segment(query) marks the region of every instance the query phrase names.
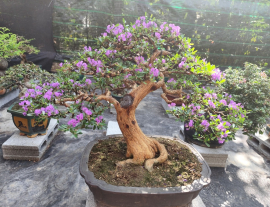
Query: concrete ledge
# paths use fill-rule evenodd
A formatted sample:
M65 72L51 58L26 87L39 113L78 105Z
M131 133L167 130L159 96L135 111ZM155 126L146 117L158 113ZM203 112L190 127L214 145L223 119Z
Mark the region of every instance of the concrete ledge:
M18 89L14 89L16 90L13 90L9 92L2 97L0 97L0 108L9 102L18 97L18 96L20 92L20 90Z
M265 132L262 134L257 133L254 135L249 135L250 137L247 141L248 144L252 146L257 150L262 153L262 154L266 156L267 159L270 159L270 139L266 133Z
M212 167L221 167L226 168L228 156L228 152L226 151L222 148L208 148L199 146L192 143L188 143L190 144L201 154L206 161L209 166ZM180 131L180 135L181 134L183 138L185 138L183 130L183 126ZM226 143L225 144L226 146Z
M58 124L56 119L51 119L46 135L40 135L34 138L29 138L25 136L21 136L19 135L20 133L18 129L7 141L3 143L2 147L3 153L3 158L5 159L18 160L26 160L39 161L47 149L57 133L58 129Z

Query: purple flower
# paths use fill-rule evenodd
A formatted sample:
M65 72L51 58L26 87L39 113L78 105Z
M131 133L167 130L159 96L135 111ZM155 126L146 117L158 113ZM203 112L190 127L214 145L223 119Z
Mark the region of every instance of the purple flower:
M26 98L29 97L29 93L25 93L24 97Z
M194 126L193 123L194 123L193 120L190 120L188 125L189 127L193 127Z
M36 109L35 112L36 116L37 116L42 113L41 109Z
M139 57L135 57L135 61L136 61L138 65L144 62L144 57L142 56L137 56Z
M201 125L205 128L204 131L206 131L210 125L207 120L203 120L201 123Z
M156 32L155 33L155 37L158 39L162 38L161 37L160 33Z
M190 97L188 94L186 98L189 99Z
M91 114L92 116L92 113L88 108L84 107L82 109L86 114L90 116Z
M222 99L223 100L218 101L224 105L228 105L227 104L226 100Z
M144 71L140 68L134 70L137 72L142 72Z
M212 93L212 97L213 99L217 99L217 94L216 93Z
M54 110L54 114L56 115L60 113L59 112L56 108L56 110Z
M74 83L74 80L72 79L68 80L72 83Z
M51 87L55 88L60 86L61 85L57 82L55 83L51 83L51 85L50 83Z
M167 105L170 107L173 107L177 105L174 103L172 103Z
M215 104L210 100L208 100L208 103L210 107L215 108Z
M83 113L80 113L80 114L76 116L76 118L78 121L82 121L83 119Z
M219 119L221 123L222 119L222 118L219 114L217 117L217 119Z
M64 95L63 94L59 92L55 92L54 95L57 97Z
M219 137L218 138L217 137L219 144L223 144L225 140Z
M159 70L155 68L151 68L150 70L150 74L154 76L155 77L157 77L159 74Z
M91 84L91 80L89 79L87 79L85 80L86 84L90 85Z
M241 113L241 117L244 118L245 116L245 115Z
M101 116L100 116L95 119L98 125L102 120L104 118Z
M220 123L217 127L217 129L221 131L226 130L223 125L223 123Z
M204 93L204 98L208 98L206 99L211 98L212 98L211 94L207 93L205 95Z
M38 91L36 91L36 95L42 95L42 92Z
M63 65L62 61L59 65L61 68Z
M226 126L230 126L232 125L228 122L226 122Z
M127 74L124 78L124 79L128 79L130 75L131 76L133 75L131 74Z
M167 81L168 83L173 82L177 83L176 82L174 79L175 78L172 78Z
M166 60L164 59L162 59L162 63L165 64L166 62Z
M70 122L69 120L67 124L71 126L72 125L73 127L77 127L75 126L80 122L75 119L71 119Z
M222 76L222 73L219 68L215 68L217 69L214 69L214 73L210 76L212 76L212 80L217 81L215 80L220 80Z
M28 114L25 112L23 112L23 115L26 116Z
M182 65L183 66L185 62L184 61L180 61L182 62L178 65L180 69L181 67L182 69Z
M41 90L44 89L40 86L36 86L35 89L37 90Z

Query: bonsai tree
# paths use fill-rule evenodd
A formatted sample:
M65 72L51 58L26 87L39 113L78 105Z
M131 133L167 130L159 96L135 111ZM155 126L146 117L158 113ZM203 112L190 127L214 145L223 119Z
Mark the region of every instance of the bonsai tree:
M254 64L249 63L245 63L244 69L232 69L231 67L225 71L226 73L226 80L221 86L221 90L226 92L232 95L232 98L238 102L241 102L246 110L248 110L247 116L244 123L244 133L247 134L263 133L262 128L265 127L266 119L269 118L270 113L269 109L270 105L270 80L268 76L263 72L261 68Z
M22 55L26 52L30 54L33 53L38 53L39 51L34 47L29 44L31 40L28 40L21 36L19 36L15 34L10 33L8 29L4 27L0 27L0 58L4 59L11 58L18 56L20 56L25 62L24 58L26 58Z
M25 95L21 104L24 108L25 114L34 113L38 116L48 116L65 117L70 113L72 118L62 129L66 131L70 131L76 136L80 133L80 129L88 127L99 128L105 125L101 115L106 107L99 101L104 100L112 104L117 112L117 121L127 144L126 160L118 162L118 167L130 163L140 165L144 163L147 170L152 171L153 164L165 162L168 156L165 147L156 140L148 137L141 130L135 118L135 111L140 102L151 92L161 88L163 92L161 97L171 104L179 100L185 104L190 102L190 97L182 89L182 84L186 76L189 86L196 87L200 86L201 82L217 84L223 81L221 72L212 65L199 58L189 39L179 32L181 27L164 22L158 25L153 18L148 18L143 16L136 20L135 24L127 25L123 19L123 24L108 25L106 31L97 40L97 48L85 47L77 61L61 63L62 67L57 76L56 82L46 83ZM164 82L164 75L168 76L172 75L176 80L181 79L173 89L169 89ZM111 96L112 92L128 91L123 97L120 102ZM79 74L90 74L94 76L93 82L85 77L79 81ZM68 107L64 113L56 109L59 104ZM166 94L175 94L174 100L167 100ZM157 152L161 153L159 157L155 158Z
M53 80L54 78L54 74L52 74L44 70L43 70L38 66L34 64L30 64L26 63L27 64L21 64L11 67L6 71L5 71L4 75L0 77L0 95L1 95L5 94L8 89L13 88L18 88L20 89L22 94L21 95L28 89L26 88L31 88L35 86L30 82L36 81L40 81Z

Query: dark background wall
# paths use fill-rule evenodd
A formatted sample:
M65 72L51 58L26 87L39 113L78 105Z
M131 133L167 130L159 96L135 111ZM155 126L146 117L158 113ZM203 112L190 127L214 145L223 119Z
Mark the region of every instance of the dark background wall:
M30 55L26 58L30 60L39 65L42 65L42 68L49 70L51 69L52 63L56 54L54 47L53 41L52 24L53 4L53 0L0 0L0 27L6 27L10 29L12 33L14 33L23 36L28 39L35 39L30 43L38 48L41 52L37 55ZM19 63L20 59L13 59L10 63L10 65L17 63Z

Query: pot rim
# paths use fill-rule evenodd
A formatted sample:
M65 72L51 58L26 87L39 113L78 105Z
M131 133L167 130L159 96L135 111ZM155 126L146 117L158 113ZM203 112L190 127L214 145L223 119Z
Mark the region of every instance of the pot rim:
M83 152L80 162L79 170L81 175L85 180L85 181L89 187L95 186L105 191L110 191L122 193L145 194L168 194L187 193L197 191L205 186L209 185L211 181L210 177L211 173L211 169L210 168L202 156L194 147L187 143L179 139L176 139L172 137L160 135L148 136L152 138L156 138L160 137L169 139L180 142L182 144L188 146L191 151L195 154L202 166L201 178L194 181L193 183L186 186L172 187L163 188L151 187L136 187L116 186L109 184L102 180L97 179L94 177L94 173L90 171L88 167L89 155L93 146L100 140L117 137L123 137L123 135L112 135L108 136L104 136L93 138L95 139L89 142Z

